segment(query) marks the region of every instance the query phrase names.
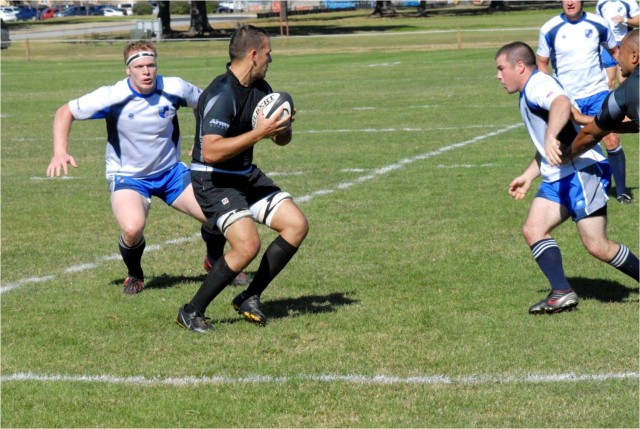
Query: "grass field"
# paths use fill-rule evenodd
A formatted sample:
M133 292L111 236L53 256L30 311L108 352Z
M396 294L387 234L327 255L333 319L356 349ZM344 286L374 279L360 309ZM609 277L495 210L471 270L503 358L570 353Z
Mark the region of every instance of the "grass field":
M281 148L265 140L257 145L255 161L295 198L310 220L311 233L292 262L265 292L263 302L270 324L260 329L243 321L228 305L239 289L230 286L207 310L219 329L212 335L193 335L173 323L179 306L189 300L202 281L204 248L197 223L154 200L146 232L147 248L143 261L148 288L132 298L121 293L126 270L117 253L118 230L111 214L104 172L105 123L99 121L75 122L69 148L79 164L66 180L44 178L51 154L51 126L55 109L64 102L123 77L120 43L33 43L30 62L16 46L2 53L2 166L1 426L12 427L639 427L639 328L638 285L609 266L589 257L570 222L553 233L562 250L567 276L581 299L579 311L546 317L529 317L527 308L547 294L548 287L519 232L532 197L516 203L506 193L508 183L525 168L534 152L519 118L516 95L508 96L495 79L494 53L501 44L518 38L535 44L537 28L553 11L474 17L372 20L347 14L329 25L386 27L385 33L358 31L343 36L274 38L269 83L292 94L298 110L293 143ZM202 87L225 69L225 41L160 43L159 72L167 76L178 75ZM613 201L609 207L609 234L639 254L638 203L623 207ZM624 136L629 185L638 197L638 136ZM185 162L195 126L191 113L180 114ZM458 26L465 30L465 44L458 50L455 33L431 32ZM263 244L274 236L263 229Z

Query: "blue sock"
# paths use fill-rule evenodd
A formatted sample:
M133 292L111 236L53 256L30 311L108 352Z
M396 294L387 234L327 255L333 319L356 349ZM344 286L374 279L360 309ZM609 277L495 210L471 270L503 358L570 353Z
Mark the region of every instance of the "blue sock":
M611 167L613 179L615 181L616 191L617 196L619 196L626 193L626 157L621 144L620 146L612 151L607 151L608 155L608 159Z
M531 250L535 260L551 285L552 290L569 291L571 287L568 282L565 275L562 263L562 259L560 250L555 240L551 238L538 241L531 246Z
M639 262L637 257L624 245L620 244L620 248L615 257L608 263L620 271L636 280L636 282L640 281L639 278Z

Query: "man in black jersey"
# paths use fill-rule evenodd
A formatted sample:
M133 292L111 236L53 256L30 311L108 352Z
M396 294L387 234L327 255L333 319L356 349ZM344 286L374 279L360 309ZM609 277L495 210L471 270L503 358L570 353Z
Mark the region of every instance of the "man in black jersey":
M625 133L638 133L639 127L638 111L639 99L639 62L640 58L639 41L639 32L637 29L627 33L621 42L619 54L619 63L622 74L626 79L620 86L609 94L603 103L601 109L592 121L587 123L575 139L563 158L569 160L591 148L600 141L603 137L612 132Z
M269 36L264 30L246 24L237 29L231 38L229 48L230 62L225 73L215 78L202 94L198 102L191 175L195 196L209 222L218 226L229 242L231 248L223 257L218 259L191 301L180 308L177 319L178 325L192 331L205 332L214 329L209 318L205 317L205 310L215 297L259 254L260 242L256 222L265 224L280 234L267 248L250 286L232 300L233 307L248 320L263 326L267 320L261 309L260 298L263 291L292 258L308 233L308 220L293 201L290 194L284 192L253 163L253 146L268 137L280 145L288 144L292 140L291 115L280 118L282 108L268 119L260 112L255 128L252 127L252 114L259 101L273 90L264 79L271 59L271 44Z

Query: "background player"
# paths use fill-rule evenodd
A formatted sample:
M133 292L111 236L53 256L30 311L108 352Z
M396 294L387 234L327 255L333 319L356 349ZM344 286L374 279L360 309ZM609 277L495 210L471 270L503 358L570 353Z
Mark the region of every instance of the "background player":
M595 116L609 92L608 80L601 63L600 46L604 47L616 59L618 55L618 48L613 33L605 19L592 13L584 12L582 1L562 0L563 13L547 21L540 29L537 53L537 66L542 71L549 74L549 62L552 62L554 73L569 95L575 100L580 111L586 115ZM603 140L608 156L616 186L617 200L623 204L629 204L633 201L626 189L626 159L618 134L612 133Z
M583 244L590 254L614 267L638 281L639 277L638 258L625 246L608 239L606 233L607 220L606 213L608 177L608 163L598 146L575 158L572 163L560 165L561 144L569 145L577 134L578 127L570 121L571 103L569 97L555 79L537 70L535 55L530 47L522 42L513 42L502 47L496 54L497 77L508 94L520 92L519 103L521 116L536 150L534 158L523 173L511 181L508 192L515 200L522 200L537 177L542 175L542 181L521 231L539 267L548 279L552 290L547 297L529 308L529 314L552 313L570 309L578 305L578 296L572 289L565 275L560 249L549 233L570 217L574 220Z

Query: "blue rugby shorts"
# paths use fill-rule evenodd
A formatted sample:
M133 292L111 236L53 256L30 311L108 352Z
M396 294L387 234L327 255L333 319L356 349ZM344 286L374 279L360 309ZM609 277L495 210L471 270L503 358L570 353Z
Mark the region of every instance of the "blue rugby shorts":
M542 182L538 191L536 197L543 198L557 203L565 207L574 221L577 221L594 213L606 206L608 199L607 193L609 189L611 174L609 165L607 161L593 164L580 171L578 171L554 182Z
M168 205L172 205L182 193L191 183L190 169L184 163L179 162L172 168L163 172L150 176L142 178L134 178L126 176L115 175L109 181L110 188L111 192L126 189L130 189L135 191L150 201L151 197L155 196L165 201Z

